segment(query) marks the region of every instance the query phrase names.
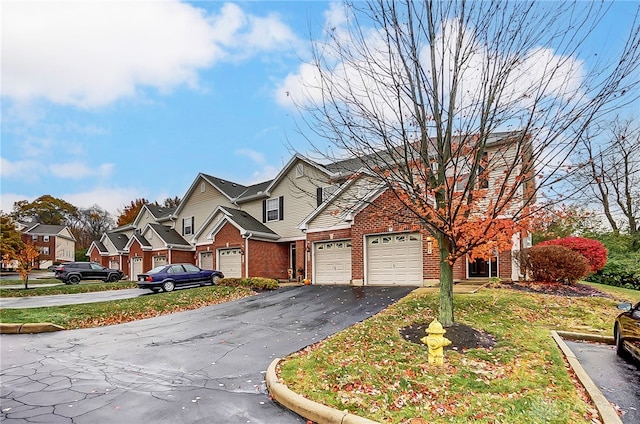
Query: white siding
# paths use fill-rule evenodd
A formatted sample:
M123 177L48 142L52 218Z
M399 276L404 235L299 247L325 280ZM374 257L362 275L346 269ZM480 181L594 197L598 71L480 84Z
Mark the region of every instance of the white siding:
M179 215L174 223L176 231L189 242L191 236L184 236L182 233L182 223L184 218L194 217L194 234L198 232L200 228L213 211L219 206L236 207L229 202L229 200L210 184L203 179L199 179L193 190L182 202ZM205 190L203 193L200 188L203 181L205 184Z
M265 223L266 226L279 235L284 238L295 238L302 237L305 235L296 227L317 207L316 192L316 188L326 184L327 177L310 165L304 164L305 176L298 178L296 176L296 166L294 164L276 187L272 190L270 198L284 197L284 219L280 221L274 221ZM243 209L261 222L262 220L262 198L256 201L241 205Z

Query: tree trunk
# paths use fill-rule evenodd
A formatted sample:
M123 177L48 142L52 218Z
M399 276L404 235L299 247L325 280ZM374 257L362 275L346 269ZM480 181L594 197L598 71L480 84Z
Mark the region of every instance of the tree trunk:
M24 279L25 290L26 289L28 289L28 274Z
M451 326L454 322L453 289L453 266L448 262L449 248L449 242L444 236L438 239L439 246L440 262L440 288L439 299L440 303L439 310L439 321L444 327Z

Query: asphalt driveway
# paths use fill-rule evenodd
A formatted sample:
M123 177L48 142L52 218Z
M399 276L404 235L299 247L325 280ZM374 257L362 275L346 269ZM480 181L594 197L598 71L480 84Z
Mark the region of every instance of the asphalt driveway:
M50 423L283 423L297 423L306 421L269 400L264 383L264 373L272 360L303 348L374 314L409 293L410 287L385 288L381 287L305 286L279 290L220 305L107 327L30 335L1 335L0 376L1 383L2 421L9 423L45 422Z

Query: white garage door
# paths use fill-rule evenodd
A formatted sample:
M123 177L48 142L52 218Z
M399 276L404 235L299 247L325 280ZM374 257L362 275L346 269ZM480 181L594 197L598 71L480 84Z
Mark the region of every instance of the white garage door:
M200 268L210 270L214 269L213 268L213 252L201 252L200 255L200 260L199 262Z
M392 234L372 236L367 237L367 278L366 283L372 285L422 285L423 281L422 258L422 248L421 237L419 233L409 234Z
M167 260L165 256L157 256L155 257L154 258L154 267L166 265L167 264Z
M349 284L352 278L351 271L351 241L331 241L333 242L314 243L314 264L315 276L313 280L313 284Z
M140 275L143 271L142 266L142 262L143 264L142 258L133 258L131 262L132 270L132 274L130 278L132 281L136 281L139 273Z
M230 249L223 249L219 250L219 270L223 273L225 277L234 278L239 278L242 276L241 261L241 250L238 248L234 248Z

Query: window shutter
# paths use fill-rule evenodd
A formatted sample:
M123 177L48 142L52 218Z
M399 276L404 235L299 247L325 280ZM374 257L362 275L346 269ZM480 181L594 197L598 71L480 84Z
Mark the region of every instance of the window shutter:
M182 222L182 235L186 234L185 233L185 220L183 217Z
M266 200L263 200L262 205L262 222L265 223L266 221Z
M322 203L323 202L322 195L323 191L322 188L319 187L316 189L317 203L318 208Z
M283 220L284 218L284 198L285 197L281 196L279 198L279 220Z
M193 215L191 218L191 234L195 234L195 219Z

